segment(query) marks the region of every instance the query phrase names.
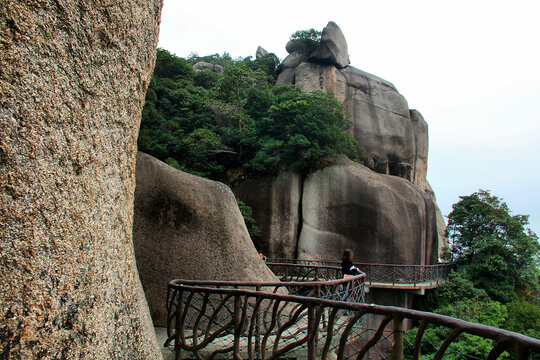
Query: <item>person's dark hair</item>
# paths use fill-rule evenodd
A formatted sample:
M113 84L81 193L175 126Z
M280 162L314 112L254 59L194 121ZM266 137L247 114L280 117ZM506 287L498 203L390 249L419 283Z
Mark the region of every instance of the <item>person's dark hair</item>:
M352 250L350 249L345 249L343 253L342 259L343 261L348 260L352 260L354 256L354 254Z

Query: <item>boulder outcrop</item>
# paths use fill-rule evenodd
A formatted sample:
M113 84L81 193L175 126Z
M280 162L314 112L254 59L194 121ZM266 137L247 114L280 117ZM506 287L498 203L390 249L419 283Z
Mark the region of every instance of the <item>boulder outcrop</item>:
M240 182L233 188L239 197L253 208L254 217L264 230L256 245L271 256L291 256L293 244L296 244L295 255L302 258L339 258L344 247L357 249L358 261L405 264L432 264L448 242L445 236L445 224L430 186L426 180L428 148L428 125L418 111L409 109L407 101L390 82L350 66L345 38L337 25L331 21L323 31L320 45L307 56L292 52L278 67L277 84L294 84L304 91L322 90L334 94L352 120L351 134L365 151L365 167L342 158L335 164L302 179L300 214L295 213L297 207L284 209L285 201L275 202L273 177L252 179L249 184ZM279 232L267 231L276 219L284 218L284 213L289 218L299 219L299 230L292 226L281 228ZM280 253L278 249L287 243L287 253ZM290 41L287 46L293 49Z
M256 59L263 57L270 54L269 53L269 52L260 46L259 45L256 51Z
M339 258L345 248L352 248L355 253L355 260L359 262L402 264L431 264L437 260L436 246L437 242L436 220L432 202L423 195L418 188L408 181L398 177L379 174L344 157L339 157L335 164L318 171L308 177L305 182L302 200L302 228L298 245L299 257L308 259L327 258Z
M161 356L135 264L132 240L133 200L137 133L146 90L151 78L157 44L161 0L139 1L126 0L85 2L69 0L59 2L43 1L35 2L5 0L0 4L0 200L0 359L157 359Z
M199 61L193 65L193 68L195 72L199 72L205 70L209 70L211 71L219 74L223 72L223 66L220 65L202 61Z
M278 69L277 84L294 84L305 91L321 90L333 93L344 106L346 113L350 115L353 124L350 133L366 151L366 166L380 173L398 176L412 181L421 188L425 188L428 150L427 124L417 110L409 110L407 101L397 90L393 84L378 77L348 65L348 56L345 62L346 43L341 32L335 23L331 21L323 33L321 44L310 56L307 61L287 57ZM334 40L323 41L325 33L332 34L326 37ZM334 53L342 55L329 56L321 54ZM335 43L345 43L339 46L329 45ZM339 49L333 52L322 49ZM334 57L343 59L334 61Z
M139 152L137 158L133 237L137 264L154 323L161 326L166 326L166 309L164 305L169 281L176 278L206 280L278 281L260 258L251 240L232 191L224 184L191 175L175 169L149 155Z
M287 170L274 177L270 176L259 176L247 179L237 184L233 189L236 195L253 208L253 215L262 234L252 240L258 250L269 257L278 258L296 258L297 240L299 236L301 219L301 209L303 178L301 174Z
M316 62L321 62L327 64L334 65L341 69L351 63L350 62L348 54L348 48L346 40L341 30L336 23L330 21L324 29L323 29L319 46L312 51L309 55L309 61Z

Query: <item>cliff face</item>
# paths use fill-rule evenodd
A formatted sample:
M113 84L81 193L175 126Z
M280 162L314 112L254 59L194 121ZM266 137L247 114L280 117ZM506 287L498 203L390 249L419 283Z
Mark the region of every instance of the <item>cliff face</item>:
M5 0L0 7L0 156L0 359L66 359L95 358L152 359L161 357L135 264L132 240L133 199L137 134L145 92L151 77L157 42L161 0L142 1L17 1Z
M338 259L345 248L355 249L355 261L371 263L412 264L430 264L436 261L437 232L434 204L428 199L409 181L393 176L378 174L364 166L341 156L335 163L310 175L304 182L302 201L302 225L298 245L298 257L306 259Z
M275 184L271 179L254 179L259 185L254 196L255 185L235 184L234 192L253 208L256 220L264 228L260 239L255 239L257 247L272 256L294 255L305 258L339 258L344 247L357 248L362 257L357 261L386 263L429 264L436 262L438 254L446 244L444 223L430 187L426 180L428 148L428 126L419 112L408 108L407 102L391 83L349 65L345 38L337 25L331 21L323 31L320 46L309 54L291 53L279 67L278 84L294 84L305 91L321 90L333 93L343 105L353 124L350 132L366 152L365 167L351 162L345 164L342 159L331 166L302 179L302 192L299 207L287 208L273 200ZM288 232L273 225L277 218L298 219L299 228ZM280 243L289 244L286 253L275 250ZM296 251L291 251L292 244L296 244ZM290 188L281 184L282 189Z

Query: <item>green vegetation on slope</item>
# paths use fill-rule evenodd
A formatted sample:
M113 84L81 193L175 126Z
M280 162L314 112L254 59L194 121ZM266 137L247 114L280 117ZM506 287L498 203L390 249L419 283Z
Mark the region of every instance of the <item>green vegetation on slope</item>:
M272 173L285 169L292 169L305 172L315 169L321 157L341 153L356 159L359 153L358 144L350 135L343 133L351 125L344 115L341 104L331 95L320 91L305 93L292 86L274 86L275 76L274 70L278 61L273 53L257 59L232 60L229 54L201 57L192 54L187 60L177 57L162 49L158 49L154 75L149 86L143 111L138 145L139 149L156 157L179 169L201 176L225 180L227 170L242 168L249 171ZM191 65L200 60L225 66L221 74L206 70L195 73Z
M451 273L447 282L441 285L421 303L420 307L424 310L521 333L535 338L540 339L540 298L537 293L539 277L539 248L538 238L528 227L528 216L511 214L507 204L483 189L468 196L462 196L449 215L448 234L451 244L450 254L457 265L456 271ZM450 353L444 358L453 359L463 359L460 354L480 358L486 358L492 342L474 336L462 335L449 348ZM425 338L439 344L448 335L450 330L441 328L429 328L426 332ZM430 359L436 350L427 345L421 350ZM416 328L407 334L408 340L414 342Z

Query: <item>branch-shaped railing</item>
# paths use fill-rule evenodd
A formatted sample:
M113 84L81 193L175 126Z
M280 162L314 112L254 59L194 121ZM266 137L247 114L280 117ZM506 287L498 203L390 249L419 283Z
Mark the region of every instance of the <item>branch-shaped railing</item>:
M167 300L168 320L168 338L165 345L173 348L177 359L185 358L208 359L220 358L231 359L280 359L284 358L315 359L403 359L406 352L408 359L420 359L422 347L438 349L432 359L441 359L450 352L449 347L462 334L468 334L492 340L492 347L486 359L496 359L506 351L517 359L529 359L531 355L540 356L540 341L511 332L435 314L394 307L363 304L364 294L364 274L348 279L330 280L340 274L337 266L319 265L315 266L298 264L291 266L279 263L268 262L278 277L285 280L295 280L274 283L174 280L169 283ZM447 337L438 344L423 339L427 329L441 326L446 328ZM415 340L408 353L404 341L404 324L418 323Z
M401 285L399 284L423 285L428 287L432 287L446 280L450 271L456 266L453 264L419 265L386 264L366 263L355 263L356 266L366 274L366 281L368 285L376 283L380 284ZM310 260L288 259L277 258L268 260L269 263L276 263L303 265L308 267L313 266L339 266L339 262L330 260Z
M516 359L528 359L531 353L540 354L540 341L522 335L491 327L472 323L440 315L393 307L372 305L240 289L203 287L184 284L180 281L174 281L169 286L169 313L171 317L168 344L173 344L178 358L211 359L215 358L256 359L304 358L309 359L403 359L404 343L404 320L409 319L420 324L411 358L420 359L422 338L427 326L442 326L451 330L445 340L441 343L433 359L442 359L451 343L461 334L469 334L493 340L493 345L487 359L497 359L505 350L514 354ZM377 319L375 327L371 327L373 319Z

